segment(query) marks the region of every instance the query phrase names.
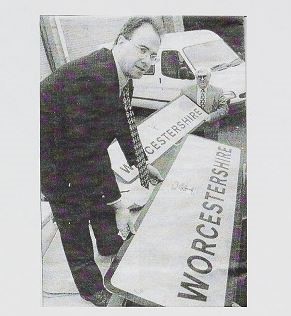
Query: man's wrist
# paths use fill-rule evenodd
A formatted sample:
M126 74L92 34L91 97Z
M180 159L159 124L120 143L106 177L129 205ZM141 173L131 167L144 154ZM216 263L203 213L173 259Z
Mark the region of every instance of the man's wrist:
M119 199L113 202L110 202L106 204L114 208L115 210L121 207L122 205L122 198L119 198Z

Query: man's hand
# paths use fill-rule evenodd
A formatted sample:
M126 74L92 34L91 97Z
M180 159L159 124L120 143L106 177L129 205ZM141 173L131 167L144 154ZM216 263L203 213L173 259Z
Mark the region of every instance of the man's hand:
M210 123L211 123L212 120L210 115L209 114L205 120L205 122Z
M124 239L125 240L130 232L134 234L136 233L134 226L134 224L131 218L129 209L125 207L125 205L121 202L123 201L120 201L112 205L112 206L115 210L117 227L121 235L122 239Z
M150 181L152 185L156 185L158 183L163 181L164 180L160 173L156 168L149 164L147 166L149 173Z

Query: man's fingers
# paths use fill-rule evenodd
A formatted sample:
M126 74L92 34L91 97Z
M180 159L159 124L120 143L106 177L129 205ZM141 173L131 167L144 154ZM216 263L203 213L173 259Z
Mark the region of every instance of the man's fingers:
M150 178L149 180L152 185L155 186L158 184L159 180L156 178Z
M118 235L122 238L123 242L126 238L125 236L121 234L121 230L120 232L119 230Z
M120 235L123 240L127 240L126 239L130 231L128 225L127 227L119 230Z
M130 233L135 234L136 232L135 230L133 221L132 221L129 209L119 209L117 210L116 211L116 221L117 227L119 231L119 235L121 236L123 240L126 240L128 236Z
M159 176L157 175L153 176L152 177L150 180L151 184L156 185L160 182L163 182L164 180L164 179L160 174Z
M164 180L160 173L157 169L155 169L152 175L160 181L163 181Z
M157 179L160 181L164 181L164 179L158 171L157 172Z
M158 181L159 182L163 181L164 179L161 175L159 171L154 167L150 165L148 165L148 167L149 173L151 178ZM152 183L154 185L158 183Z
M134 234L136 233L136 232L133 221L132 220L131 218L128 223L129 228L133 235Z

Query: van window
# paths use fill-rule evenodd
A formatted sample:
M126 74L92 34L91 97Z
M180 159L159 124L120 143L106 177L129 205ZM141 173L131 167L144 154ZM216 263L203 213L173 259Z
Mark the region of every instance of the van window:
M148 71L143 74L145 75L154 75L155 71L155 65L151 65Z
M225 63L226 64L230 63L239 58L234 51L222 40L216 40L218 41L213 41L201 44L193 45L194 46L185 47L183 50L188 59L194 68L195 69L202 67L206 67L213 68Z
M188 72L192 72L191 71L184 59L178 51L170 50L166 51L163 51L161 57L161 70L163 75L172 78L176 79L180 79L180 73L179 71L182 67L186 67Z

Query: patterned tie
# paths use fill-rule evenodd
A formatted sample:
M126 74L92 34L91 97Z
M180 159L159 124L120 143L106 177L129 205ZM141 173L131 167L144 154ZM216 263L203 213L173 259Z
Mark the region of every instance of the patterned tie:
M201 89L200 101L200 105L203 109L204 108L206 99L205 96L205 90L203 89Z
M135 121L134 113L133 112L131 102L129 95L129 83L127 83L122 92L122 98L126 114L133 143L134 147L137 164L137 166L139 173L140 181L142 186L148 189L149 187L149 174L146 163L145 155L140 139Z

